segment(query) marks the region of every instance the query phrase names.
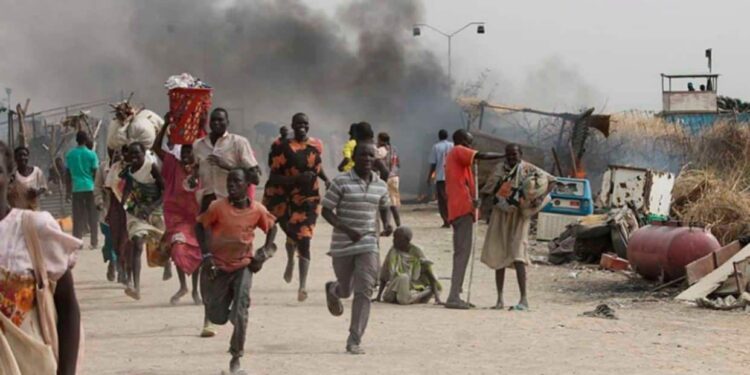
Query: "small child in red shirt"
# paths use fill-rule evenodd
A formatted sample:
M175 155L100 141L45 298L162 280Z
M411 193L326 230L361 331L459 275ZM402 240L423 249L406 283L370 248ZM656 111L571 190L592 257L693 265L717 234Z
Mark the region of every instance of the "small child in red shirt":
M252 285L252 274L259 271L264 261L272 255L276 248L273 242L277 231L275 219L261 203L250 200L248 196L248 183L253 180L253 171L238 168L230 171L227 180L228 197L212 202L207 211L198 218L198 222L202 229L196 231L204 259L200 280L206 318L212 323L222 325L228 321L232 322L234 329L230 344L230 371L234 374L240 371L240 358L243 354L248 320L248 311L250 304L250 289ZM254 254L252 245L256 227L267 234L265 245Z

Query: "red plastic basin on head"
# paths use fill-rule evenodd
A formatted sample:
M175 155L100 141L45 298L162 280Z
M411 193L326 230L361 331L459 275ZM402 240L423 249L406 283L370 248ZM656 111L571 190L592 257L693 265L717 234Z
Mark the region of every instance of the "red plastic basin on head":
M721 247L720 243L709 231L702 227L692 226L682 226L677 223L664 223L645 226L635 231L628 240L627 256L632 268L646 279L668 281L676 279L685 275L685 266L691 262L708 254Z
M170 132L170 141L174 144L191 144L206 134L205 127L208 116L208 112L212 103L212 89L204 88L176 88L168 91L170 112L172 120L172 128Z

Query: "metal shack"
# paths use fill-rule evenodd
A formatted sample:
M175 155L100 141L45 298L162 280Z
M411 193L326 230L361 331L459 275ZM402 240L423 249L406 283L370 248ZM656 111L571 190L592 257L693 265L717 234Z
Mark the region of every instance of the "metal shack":
M665 74L661 73L662 99L662 111L657 115L672 123L679 123L693 133L697 133L706 128L711 126L719 120L731 120L741 122L750 122L750 113L727 110L721 110L719 105L718 86L719 74Z

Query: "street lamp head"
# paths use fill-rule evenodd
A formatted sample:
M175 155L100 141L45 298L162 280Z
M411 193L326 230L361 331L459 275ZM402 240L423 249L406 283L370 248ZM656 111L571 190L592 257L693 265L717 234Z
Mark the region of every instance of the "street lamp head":
M421 29L419 27L415 26L414 28L413 26L413 36L416 37L421 35Z
M12 89L10 88L5 88L5 91L7 95L11 95Z
M485 26L483 25L478 25L477 30L477 34L485 34Z

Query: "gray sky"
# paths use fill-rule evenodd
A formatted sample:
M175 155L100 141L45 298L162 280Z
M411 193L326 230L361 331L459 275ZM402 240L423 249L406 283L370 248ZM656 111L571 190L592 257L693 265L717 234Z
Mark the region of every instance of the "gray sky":
M471 21L486 21L487 34L477 35L472 27L453 38L453 79L459 84L477 78L484 70L490 70L485 92L492 92L491 100L502 103L533 106L549 110L570 110L585 105L597 107L598 111L611 112L630 109L661 110L659 73L701 73L707 71L704 49L714 48L714 73L720 73L719 94L750 100L750 77L744 69L750 59L750 33L743 29L750 10L749 0L718 0L710 2L699 0L537 0L521 1L499 0L423 0L424 22L449 32ZM66 5L52 1L41 1L38 9L23 0L0 0L33 12L20 11L0 16L0 41L16 45L0 62L0 88L13 86L15 98L33 97L35 108L46 108L55 105L98 97L96 93L72 92L70 97L61 98L57 90L49 90L52 68L69 66L77 50L116 60L122 51L116 44L104 42L116 32L110 30L74 35L72 24L81 23L88 17L113 23L118 31L127 30L127 12L113 11L97 2L76 1L90 13L73 8L66 14ZM447 44L445 38L425 29L420 38L413 40L435 53L446 67ZM346 0L302 0L311 7L332 14ZM44 32L45 28L33 23L49 23L60 19L70 20L61 25L59 35ZM35 13L34 22L16 21L10 14ZM47 52L61 57L68 65L38 58ZM127 10L130 0L115 3ZM142 0L157 8L163 2ZM161 83L154 81L150 85L159 88ZM133 71L136 76L145 72Z
M498 85L491 99L508 104L549 105L550 101L538 101L520 92L543 63L561 66L578 73L582 81L595 91L598 103L589 103L600 108L605 102L607 112L634 109L661 110L660 73L699 73L708 72L703 50L713 48L713 71L722 75L719 81L719 94L750 100L750 75L747 68L750 57L750 32L746 31L747 16L750 12L750 1L744 0L584 0L569 1L549 0L513 1L505 0L425 0L425 22L446 31L455 30L470 21L487 21L487 33L479 36L470 28L453 39L453 63L454 79L459 82L474 78L485 69L491 69L492 81ZM447 55L447 39L425 30L420 40L438 55ZM342 0L306 0L311 4L331 10ZM553 105L564 107L566 102ZM556 98L565 95L558 91Z

